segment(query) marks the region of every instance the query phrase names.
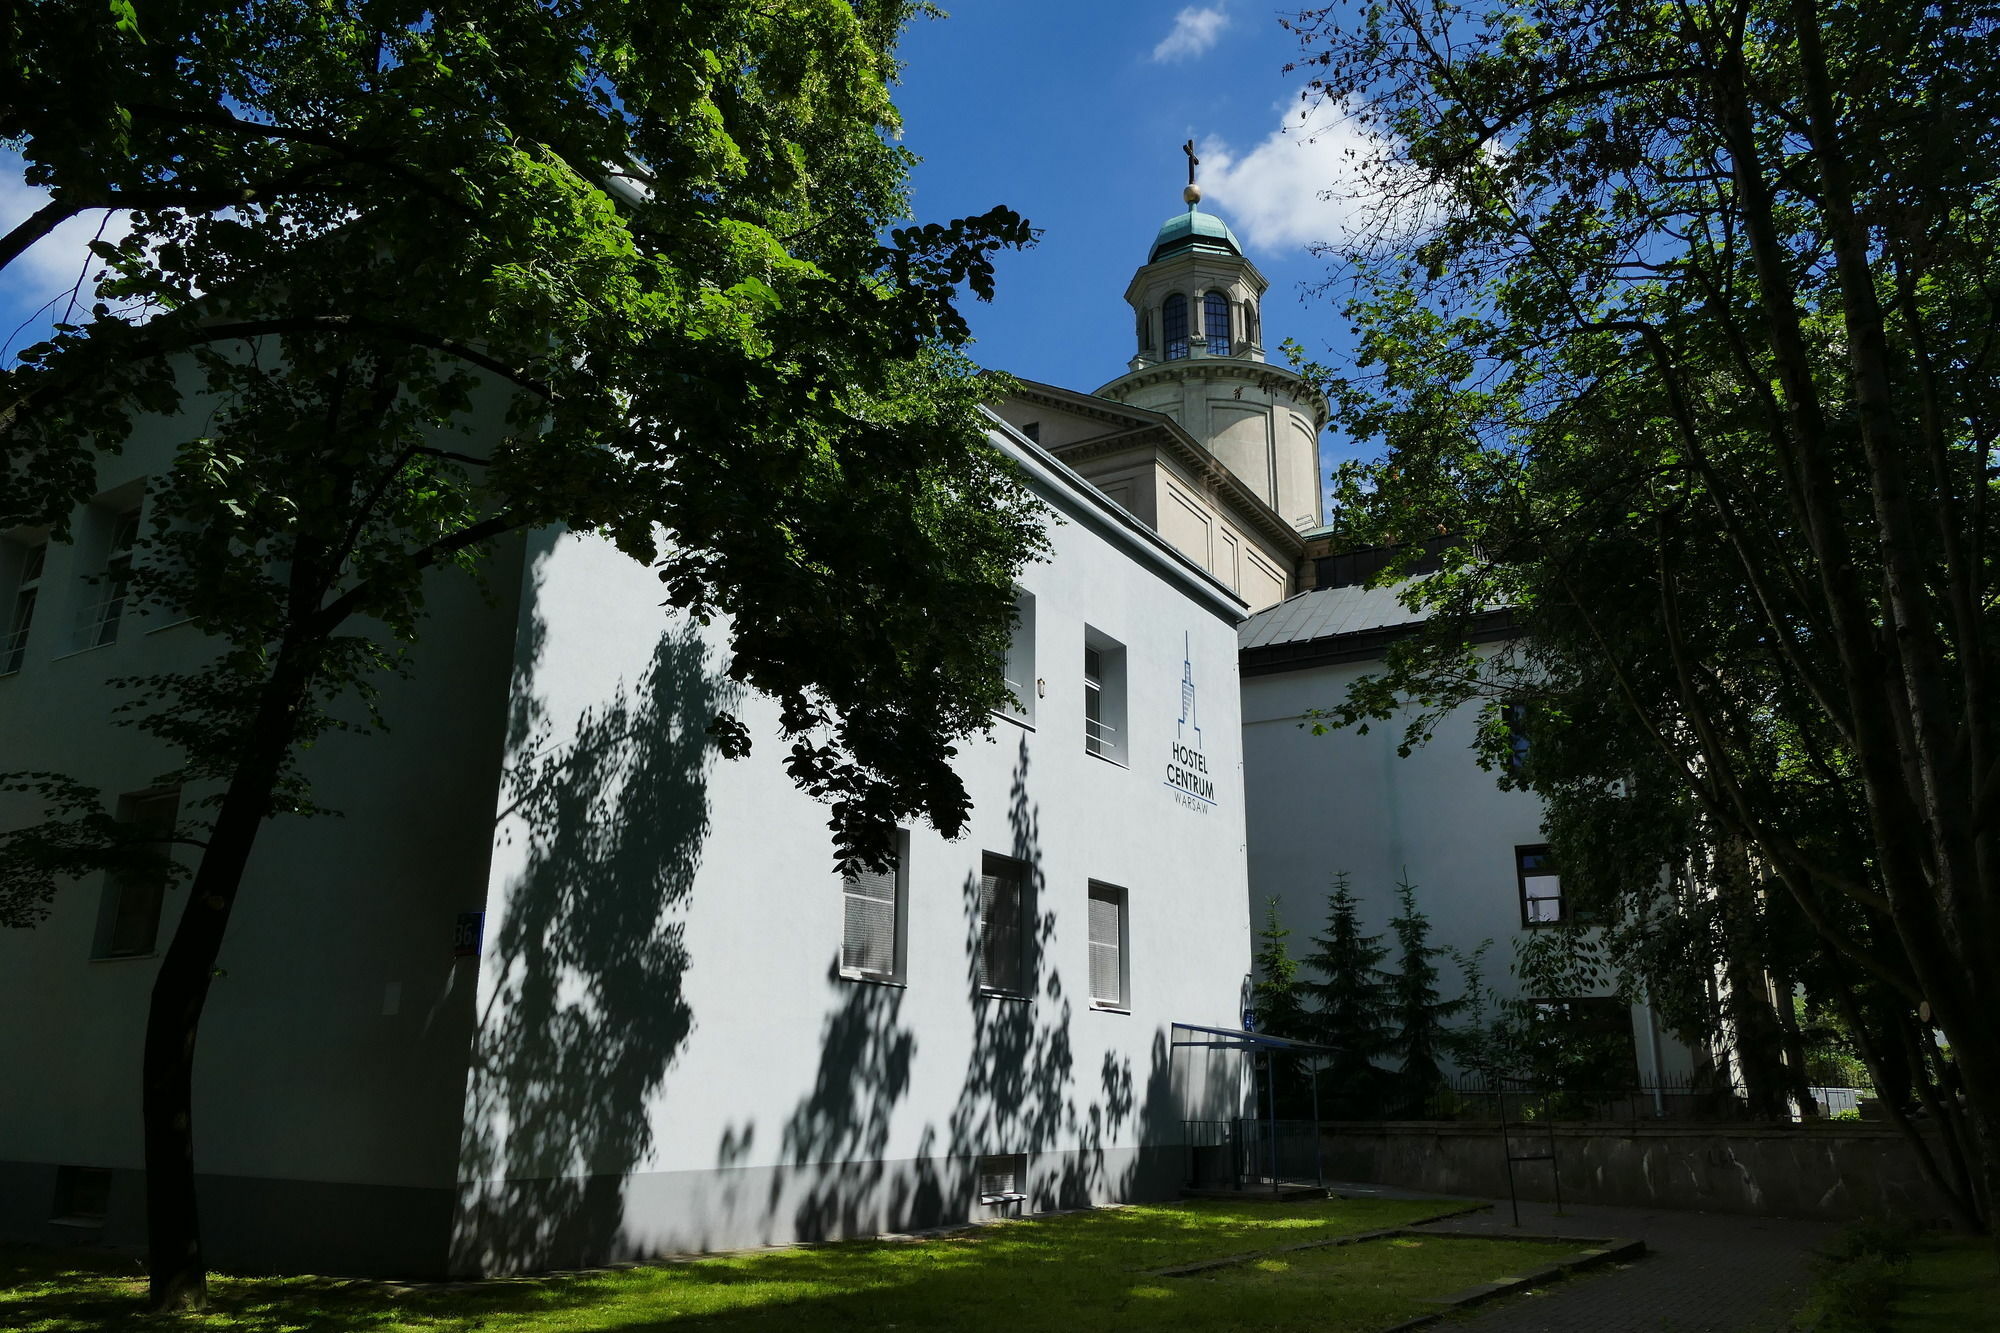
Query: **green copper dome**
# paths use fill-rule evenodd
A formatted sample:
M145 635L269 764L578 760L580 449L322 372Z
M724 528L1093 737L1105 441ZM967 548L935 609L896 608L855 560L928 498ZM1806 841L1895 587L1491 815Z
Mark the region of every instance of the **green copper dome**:
M1238 255L1242 254L1242 247L1231 230L1220 218L1190 206L1188 211L1171 216L1159 229L1149 255L1148 263L1155 262L1168 255L1191 249L1221 250Z

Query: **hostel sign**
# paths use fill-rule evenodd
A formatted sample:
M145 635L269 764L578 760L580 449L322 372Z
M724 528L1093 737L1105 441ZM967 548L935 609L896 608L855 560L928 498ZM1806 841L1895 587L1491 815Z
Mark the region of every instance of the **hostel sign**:
M1205 814L1216 805L1214 780L1203 748L1201 728L1198 722L1198 703L1191 662L1191 636L1184 634L1184 656L1180 711L1166 772L1165 784L1173 793L1177 803L1188 809Z

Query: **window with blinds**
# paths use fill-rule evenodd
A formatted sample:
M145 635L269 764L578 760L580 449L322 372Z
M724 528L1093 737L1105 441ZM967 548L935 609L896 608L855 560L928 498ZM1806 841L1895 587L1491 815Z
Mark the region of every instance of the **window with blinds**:
M1025 922L1027 911L1025 866L1012 859L987 853L983 860L980 885L977 975L981 989L1018 995L1027 993L1026 938Z
M884 871L862 870L842 877L844 911L841 968L845 975L875 979L898 979L901 973L904 903L901 847L895 865Z
M1093 1005L1128 1008L1127 979L1125 956L1126 926L1126 893L1122 888L1093 883L1089 887L1088 915L1090 992Z

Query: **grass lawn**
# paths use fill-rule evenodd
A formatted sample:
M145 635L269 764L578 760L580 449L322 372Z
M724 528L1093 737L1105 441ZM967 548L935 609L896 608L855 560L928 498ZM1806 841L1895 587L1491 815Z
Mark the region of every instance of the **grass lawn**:
M1991 1238L1950 1235L1923 1241L1913 1249L1909 1265L1900 1276L1894 1310L1894 1329L1899 1333L1951 1333L2000 1327L2000 1267Z
M269 1333L603 1330L813 1329L904 1330L997 1327L1018 1333L1086 1328L1317 1330L1335 1333L1378 1329L1429 1308L1422 1299L1530 1269L1572 1246L1441 1237L1397 1238L1278 1256L1190 1278L1157 1278L1148 1270L1397 1225L1435 1215L1446 1206L1426 1201L1336 1200L1288 1205L1199 1202L1109 1210L1000 1225L923 1241L850 1243L746 1254L624 1270L422 1289L300 1278L219 1278L212 1280L213 1313L145 1326ZM139 1320L144 1284L136 1263L88 1254L16 1248L0 1250L0 1326L30 1333L90 1333Z

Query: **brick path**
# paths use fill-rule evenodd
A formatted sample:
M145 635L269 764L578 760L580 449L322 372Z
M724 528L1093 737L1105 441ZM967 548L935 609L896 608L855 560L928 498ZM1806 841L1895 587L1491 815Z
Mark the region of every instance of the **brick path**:
M1643 1239L1649 1254L1635 1263L1582 1273L1539 1291L1477 1308L1440 1326L1452 1333L1778 1333L1798 1307L1811 1280L1810 1253L1840 1230L1829 1223L1699 1212L1571 1205L1560 1218L1548 1204L1521 1202L1521 1233ZM1506 1235L1513 1230L1508 1202L1499 1200L1492 1210L1434 1224L1437 1231Z

